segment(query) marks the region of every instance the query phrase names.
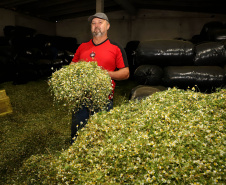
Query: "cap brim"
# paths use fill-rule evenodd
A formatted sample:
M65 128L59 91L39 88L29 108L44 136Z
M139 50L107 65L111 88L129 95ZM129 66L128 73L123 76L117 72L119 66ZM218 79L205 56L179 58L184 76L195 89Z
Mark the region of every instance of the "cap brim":
M88 20L90 22L95 18L97 18L105 20L109 22L109 20L103 18L93 15L89 17Z
M95 18L96 17L92 15L92 16L89 17L88 20L90 23L94 17Z

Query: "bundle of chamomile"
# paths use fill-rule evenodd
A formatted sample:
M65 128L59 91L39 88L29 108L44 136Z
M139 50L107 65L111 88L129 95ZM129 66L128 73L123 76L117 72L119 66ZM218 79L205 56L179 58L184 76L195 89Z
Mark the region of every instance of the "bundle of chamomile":
M111 78L106 70L101 67L97 65L97 62L91 62L81 61L79 62L65 66L58 70L53 73L48 81L48 84L50 88L50 91L53 96L54 100L54 104L60 104L68 108L68 112L75 112L79 110L83 106L89 107L89 111L102 110L106 107L108 102L109 96L112 92L112 82Z

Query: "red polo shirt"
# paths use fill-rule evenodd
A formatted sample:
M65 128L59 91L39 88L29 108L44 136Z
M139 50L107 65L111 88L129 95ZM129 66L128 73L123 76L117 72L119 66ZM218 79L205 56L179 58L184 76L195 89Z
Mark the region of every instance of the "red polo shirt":
M96 61L98 65L109 71L114 71L123 68L128 67L128 64L126 54L123 48L116 43L108 39L101 43L97 45L94 44L92 38L89 42L83 43L79 46L72 60L72 62L77 62L82 60L87 62L92 61ZM116 81L112 80L113 88L113 94L114 92L115 86L115 82Z

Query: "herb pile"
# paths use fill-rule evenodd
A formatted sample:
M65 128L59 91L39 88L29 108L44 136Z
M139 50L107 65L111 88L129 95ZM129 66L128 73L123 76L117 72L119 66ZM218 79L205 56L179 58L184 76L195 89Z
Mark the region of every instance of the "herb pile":
M82 61L72 65L68 65L53 73L51 77L48 82L49 86L50 86L50 90L54 96L54 103L63 103L63 106L67 107L71 111L76 111L83 105L88 107L92 110L101 109L105 107L108 101L108 97L112 91L112 86L111 79L107 71L98 66L96 62L88 62Z
M93 115L89 121L86 127L79 131L79 135L76 141L69 149L62 152L59 156L43 155L34 156L27 160L21 169L19 178L22 178L24 183L61 184L160 184L224 184L225 180L226 138L225 128L226 120L226 90L221 90L211 94L204 94L188 90L186 91L173 88L166 91L156 93L146 99L139 101L132 101L115 108L109 112L101 112Z

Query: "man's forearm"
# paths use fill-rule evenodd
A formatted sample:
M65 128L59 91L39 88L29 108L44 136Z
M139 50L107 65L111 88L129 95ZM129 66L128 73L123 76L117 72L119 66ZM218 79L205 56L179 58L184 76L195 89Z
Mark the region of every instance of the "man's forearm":
M116 71L108 71L108 72L110 76L113 80L125 80L129 78L130 73L129 72L129 68L127 67L125 68L123 68Z

